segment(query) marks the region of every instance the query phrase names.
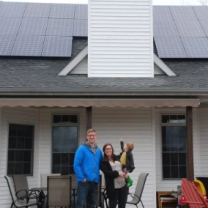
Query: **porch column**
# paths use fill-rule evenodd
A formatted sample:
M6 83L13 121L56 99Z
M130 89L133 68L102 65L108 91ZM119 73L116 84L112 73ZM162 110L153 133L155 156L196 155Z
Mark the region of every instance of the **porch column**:
M193 153L193 120L192 107L188 107L190 106L186 107L186 120L187 136L187 178L191 181L195 180L194 179L194 170Z
M90 129L91 127L92 129L92 107L87 107L86 110L86 130Z

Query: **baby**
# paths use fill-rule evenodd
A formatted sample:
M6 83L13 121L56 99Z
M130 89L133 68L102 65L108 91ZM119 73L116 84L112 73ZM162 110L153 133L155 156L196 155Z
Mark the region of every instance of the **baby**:
M120 142L122 153L121 151L120 157L120 161L123 167L123 171L127 173L126 174L130 173L135 169L134 165L134 161L132 151L134 148L134 144L129 142L125 144L124 143L122 139L121 138ZM127 187L131 186L133 183L132 179L128 176L127 181Z

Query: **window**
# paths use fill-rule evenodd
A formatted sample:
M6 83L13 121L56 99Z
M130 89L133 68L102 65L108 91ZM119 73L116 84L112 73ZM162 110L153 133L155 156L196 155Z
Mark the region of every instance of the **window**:
M76 115L53 115L52 126L52 173L60 173L63 175L68 174L72 174L74 173L73 164L75 152L78 146L78 116Z
M8 155L8 159L7 174L10 175L17 174L21 174L32 175L33 173L33 152L34 132L34 126L26 125L9 124L9 134Z
M187 176L187 169L186 158L187 154L186 135L186 122L185 115L162 115L162 163L163 175L163 179L179 179L183 178Z

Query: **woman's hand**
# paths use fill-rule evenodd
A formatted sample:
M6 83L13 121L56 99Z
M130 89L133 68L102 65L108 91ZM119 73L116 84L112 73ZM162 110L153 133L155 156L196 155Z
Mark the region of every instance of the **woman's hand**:
M123 178L125 177L125 173L121 171L119 171L119 176Z

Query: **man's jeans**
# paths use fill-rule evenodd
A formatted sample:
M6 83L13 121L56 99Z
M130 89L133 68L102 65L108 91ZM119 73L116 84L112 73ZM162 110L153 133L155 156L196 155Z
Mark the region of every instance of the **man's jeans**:
M86 204L86 208L93 208L95 207L97 203L98 185L97 183L94 183L86 181L87 182L80 182L78 183L77 194L77 199L76 208L83 208Z

